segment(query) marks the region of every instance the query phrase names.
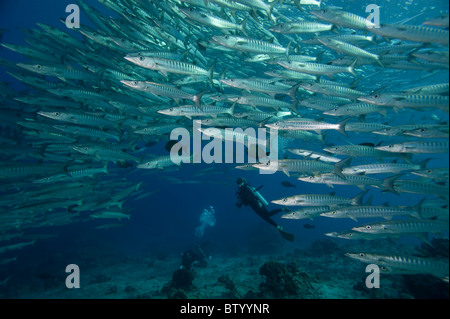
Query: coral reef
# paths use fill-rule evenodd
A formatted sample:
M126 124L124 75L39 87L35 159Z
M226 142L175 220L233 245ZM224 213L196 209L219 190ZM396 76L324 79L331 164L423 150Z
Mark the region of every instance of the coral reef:
M172 276L172 280L164 285L161 292L167 295L169 299L185 299L189 298L187 292L193 289L194 287L192 283L195 276L194 271L186 269L179 269L174 272Z
M449 257L449 241L448 239L440 238L433 238L431 241L431 246L428 244L424 242L418 247L416 247L416 249L421 257L437 258L444 258L448 259Z
M268 261L259 269L259 274L265 276L265 282L261 283L260 288L259 297L264 298L304 298L309 295L313 288L311 284L312 280L310 276L306 273L298 270L296 265L293 263L284 264L274 261Z
M235 284L231 279L230 277L226 275L223 275L218 278L218 282L225 285L225 287L228 291L226 296L224 297L231 299L237 299L241 297L237 291Z

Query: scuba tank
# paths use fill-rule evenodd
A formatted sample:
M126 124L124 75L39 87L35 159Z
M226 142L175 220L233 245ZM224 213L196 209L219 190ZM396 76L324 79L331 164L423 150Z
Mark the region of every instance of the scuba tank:
M248 185L247 184L248 189L253 193L253 195L257 197L264 206L268 206L269 205L265 198L258 192L259 191L255 189L255 188ZM260 189L262 186L259 188Z

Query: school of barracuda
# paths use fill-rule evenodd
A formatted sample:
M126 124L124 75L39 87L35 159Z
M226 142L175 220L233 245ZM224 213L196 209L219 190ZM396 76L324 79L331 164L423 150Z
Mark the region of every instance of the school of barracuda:
M415 235L427 242L427 234L448 231L448 167L433 167L433 158L448 155L448 121L449 103L448 58L449 14L412 24L418 17L376 26L365 18L313 0L276 1L258 0L171 0L165 1L97 0L117 15L110 18L81 0L77 0L82 12L97 28L85 26L69 31L62 23L60 28L40 23L36 28L24 31L29 46L1 43L2 47L23 55L25 62L17 63L1 59L0 64L10 75L28 87L27 93L14 91L6 82L0 83L1 119L1 143L0 254L34 244L34 240L9 245L8 240L21 237L27 229L52 225L56 226L92 219L129 219L131 214L123 207L127 200L149 196L148 192L122 176L128 169L166 170L178 167L166 156L151 156L151 146L160 141L169 141L169 133L176 127L192 128L192 121L199 118L205 127L264 127L278 130L280 138L292 144L280 143L279 170L301 183L357 186L364 191L354 198L339 197L325 190L322 194L300 194L274 200L274 204L300 208L284 213L282 218L295 219L323 217L360 219L378 217L383 219L346 230L325 234L333 237L370 240ZM430 273L448 281L448 262L415 257L364 253L346 255L363 262L381 264L385 273ZM363 203L363 198L371 187L398 194L417 193L417 202L404 206L372 205L370 199ZM417 85L415 80L436 78L443 73L446 80L427 85ZM271 163L236 166L235 168L256 171ZM366 142L353 144L352 138ZM381 178L376 174L391 174Z

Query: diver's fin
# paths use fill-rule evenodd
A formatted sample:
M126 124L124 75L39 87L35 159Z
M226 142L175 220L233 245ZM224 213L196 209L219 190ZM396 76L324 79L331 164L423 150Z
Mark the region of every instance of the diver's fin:
M283 238L287 240L292 242L293 240L294 242L294 235L286 232L283 230L281 226L277 226L278 231L279 231Z

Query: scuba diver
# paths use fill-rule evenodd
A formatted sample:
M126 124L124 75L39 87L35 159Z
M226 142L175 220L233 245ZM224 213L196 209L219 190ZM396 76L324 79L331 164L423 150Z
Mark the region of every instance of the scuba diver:
M276 227L284 239L291 241L294 241L294 236L291 234L284 231L281 226L278 225L270 218L274 215L284 210L282 209L276 209L269 212L267 208L268 202L264 198L258 191L262 186L256 189L248 184L245 178L238 178L237 181L238 186L238 190L236 193L238 196L238 203L235 204L240 208L243 205L250 206L260 217L273 226Z
M207 261L206 263L205 258L209 258L204 252L202 248L199 246L197 247L183 252L182 257L182 264L179 269L185 269L189 270L194 266L200 267L203 268L207 266Z

